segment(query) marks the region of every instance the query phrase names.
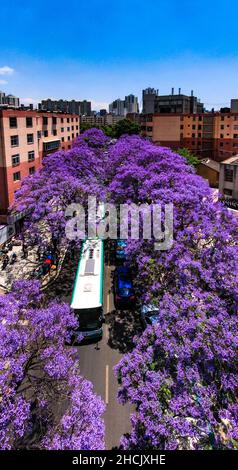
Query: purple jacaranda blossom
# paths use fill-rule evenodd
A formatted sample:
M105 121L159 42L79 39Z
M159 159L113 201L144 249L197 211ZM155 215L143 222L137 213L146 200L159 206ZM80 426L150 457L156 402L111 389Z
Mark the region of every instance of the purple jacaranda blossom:
M40 291L40 283L36 281L18 281L13 284L12 292L0 297L0 449L19 449L23 448L32 449L84 449L88 450L104 448L104 427L102 416L104 409L104 403L94 392L91 383L80 376L79 364L76 349L68 346L72 332L78 325L77 321L68 305L59 303L55 301L46 305L44 298Z

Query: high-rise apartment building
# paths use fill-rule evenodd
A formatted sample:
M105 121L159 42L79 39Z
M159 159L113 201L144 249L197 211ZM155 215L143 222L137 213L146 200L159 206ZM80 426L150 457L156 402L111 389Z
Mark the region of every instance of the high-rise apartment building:
M153 114L155 111L155 101L157 96L158 98L159 90L153 89L155 88L148 88L142 91L142 99L143 103L142 108L142 113L145 114Z
M138 113L139 109L138 98L132 94L131 94L127 96L126 95L124 100L119 99L119 98L115 100L110 104L109 105L109 113L111 113L117 116L123 116L125 117L127 113Z
M19 98L15 96L10 94L8 95L7 96L4 92L0 91L0 107L10 107L19 108L20 106L20 100Z
M56 112L61 112L73 114L84 115L91 115L91 102L86 100L81 101L71 100L69 100L71 101L59 99L61 100L57 100L45 99L47 100L42 100L39 104L39 110L45 111Z
M125 96L125 97L124 103L125 101L125 106L126 114L131 113L138 113L139 111L139 109L138 98L132 94Z
M14 193L20 188L22 180L27 176L32 174L41 167L42 160L45 155L60 149L68 150L71 146L73 141L79 135L80 129L80 119L78 115L74 114L68 114L56 113L9 109L2 109L0 112L0 222L5 223L7 220L8 208L12 203L14 199Z
M190 96L181 94L181 89L179 89L178 94L174 94L174 88L172 88L170 95L159 95L159 91L152 88L148 88L142 91L143 105L143 113L147 114L152 113L163 113L167 114L172 113L200 113L204 112L204 105L194 95L192 90Z
M110 105L109 103L109 113L111 113L117 116L124 116L126 115L125 102L125 101L118 98L119 99L114 100Z

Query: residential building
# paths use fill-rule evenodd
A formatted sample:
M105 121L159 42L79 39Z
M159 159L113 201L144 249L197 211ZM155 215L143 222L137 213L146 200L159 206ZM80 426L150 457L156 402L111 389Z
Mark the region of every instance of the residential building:
M107 113L106 115L99 115L97 114L89 116L81 116L81 124L86 123L91 125L92 126L102 126L109 125L113 126L119 121L125 118L125 116L117 115L115 115L111 113Z
M139 113L139 109L138 98L132 94L125 96L125 110L126 114L131 113Z
M191 95L189 96L181 94L181 89L178 90L178 94L174 94L174 88L172 88L170 95L159 95L159 91L152 88L148 88L142 91L143 105L143 114L152 114L163 113L167 114L174 113L200 113L204 112L204 105L200 102L198 98L194 96L193 91L191 91Z
M118 98L119 99L114 100L110 105L109 103L109 113L111 113L117 116L124 116L126 115L125 102L125 101Z
M231 99L231 112L238 113L238 99Z
M209 158L220 162L234 155L238 152L238 113L225 113L216 112L212 113L161 113L145 115L141 115L141 125L142 135L150 138L153 142L176 149L180 147L185 147L200 158Z
M155 101L159 94L159 90L158 89L150 88L150 87L142 91L142 99L143 103L142 108L142 113L145 114L151 114L155 113Z
M20 106L20 99L11 94L7 95L4 92L0 91L0 107L10 107L19 108Z
M238 152L237 154L220 163L220 167L219 188L219 192L227 199L231 199L237 202L238 200Z
M126 95L124 100L119 99L119 98L114 101L110 104L109 105L109 113L113 114L117 116L121 116L125 117L127 113L138 113L139 109L138 98L132 94L131 94L127 96Z
M197 173L201 176L208 181L210 187L213 188L218 188L219 184L219 177L220 167L220 163L210 159L204 159L200 161L200 162L197 169Z
M71 148L72 143L79 134L80 130L80 119L78 115L74 114L53 113L9 108L10 109L0 109L0 223L5 223L7 219L8 208L14 200L14 193L20 188L22 180L27 176L32 174L41 167L43 156L59 149L67 149Z
M73 114L84 115L90 115L91 113L91 102L85 100L81 101L71 100L70 101L61 99L59 100L46 99L41 101L42 102L38 104L39 110L45 111L56 112L61 112Z

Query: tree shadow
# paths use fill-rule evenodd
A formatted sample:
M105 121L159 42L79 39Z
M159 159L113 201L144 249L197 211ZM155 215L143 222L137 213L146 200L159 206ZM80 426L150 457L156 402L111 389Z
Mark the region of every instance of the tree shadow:
M109 335L108 344L110 348L118 350L122 354L132 351L135 346L133 339L136 336L142 334L142 326L140 321L139 314L137 310L114 310L106 315L105 319L109 329Z

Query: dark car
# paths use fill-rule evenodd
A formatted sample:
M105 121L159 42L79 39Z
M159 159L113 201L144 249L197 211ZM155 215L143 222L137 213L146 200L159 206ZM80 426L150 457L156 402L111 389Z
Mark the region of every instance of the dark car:
M127 242L124 240L117 240L116 243L116 260L120 261L124 261L126 257L125 249L127 245Z
M125 309L134 305L135 301L135 294L131 276L129 268L124 266L120 266L116 268L114 276L114 299L115 307L118 308Z

